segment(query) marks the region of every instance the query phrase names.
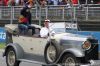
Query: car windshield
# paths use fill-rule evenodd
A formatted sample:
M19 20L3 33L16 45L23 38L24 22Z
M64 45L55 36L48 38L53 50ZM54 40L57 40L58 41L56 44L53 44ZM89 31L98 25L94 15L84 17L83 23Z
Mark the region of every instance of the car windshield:
M77 30L77 24L75 23L71 23L61 22L59 23L49 23L49 27L56 33L63 33L68 32L72 32Z
M63 28L55 28L52 30L56 33L64 33L65 31L65 29Z
M53 28L53 31L56 33L62 33L75 31L78 29L66 28Z

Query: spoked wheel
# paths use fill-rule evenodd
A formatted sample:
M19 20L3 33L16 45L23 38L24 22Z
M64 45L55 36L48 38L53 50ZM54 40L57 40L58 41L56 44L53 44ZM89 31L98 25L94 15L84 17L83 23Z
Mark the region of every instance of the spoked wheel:
M79 59L74 56L75 55L70 54L66 54L63 58L62 63L63 66L81 66L79 65L80 63Z
M54 63L57 59L58 52L56 46L55 46L52 44L51 44L47 46L45 50L45 59L47 63Z
M21 62L16 60L16 56L15 52L13 48L9 48L6 54L6 60L7 66L19 66L20 63Z

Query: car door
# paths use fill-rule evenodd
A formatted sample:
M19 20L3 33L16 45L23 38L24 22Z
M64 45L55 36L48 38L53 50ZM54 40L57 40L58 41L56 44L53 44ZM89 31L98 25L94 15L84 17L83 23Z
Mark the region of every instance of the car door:
M33 52L32 53L36 55L44 55L44 50L48 40L47 38L39 38L33 37L32 41L33 45L32 43L31 47L33 50Z
M13 38L13 43L16 43L20 45L26 54L27 53L31 53L32 52L31 47L32 43L33 45L32 41L32 37L24 36L20 35L22 36L15 36L11 37Z
M47 38L39 38L35 37L23 36L13 36L13 41L14 43L18 43L23 49L25 53L26 55L27 53L27 56L31 55L33 59L35 58L36 60L38 57L41 57L43 60L44 56L44 50L48 40ZM31 58L31 57L30 56L30 58ZM37 57L37 58L36 58L36 57Z
M24 52L37 55L44 55L44 50L47 43L48 39L44 38L40 38L32 37L20 36L15 38L17 39L17 40L13 42L19 43L17 44L21 44L20 45L24 50Z

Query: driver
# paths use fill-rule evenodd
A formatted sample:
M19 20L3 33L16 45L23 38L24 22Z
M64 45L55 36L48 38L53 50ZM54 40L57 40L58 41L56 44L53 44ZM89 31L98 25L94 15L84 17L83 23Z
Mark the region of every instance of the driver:
M44 27L42 29L41 27L40 33L40 37L44 37L44 38L48 37L49 33L50 32L51 34L56 32L52 31L54 30L49 29L49 24L50 20L48 19L46 19L44 23ZM49 30L50 30L51 31L49 31Z

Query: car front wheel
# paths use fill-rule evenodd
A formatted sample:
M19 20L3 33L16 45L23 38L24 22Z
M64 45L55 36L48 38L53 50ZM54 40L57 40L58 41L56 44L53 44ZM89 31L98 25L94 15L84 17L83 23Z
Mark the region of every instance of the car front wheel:
M6 62L7 66L19 66L20 62L21 61L17 61L16 58L16 54L13 48L9 48L7 51L6 56Z
M79 63L80 65L80 60L73 55L71 54L68 54L64 55L64 56L62 60L62 65L65 66L80 66Z
M48 44L46 47L44 55L45 55L45 61L48 63L54 63L57 59L58 51L56 46L52 44Z

